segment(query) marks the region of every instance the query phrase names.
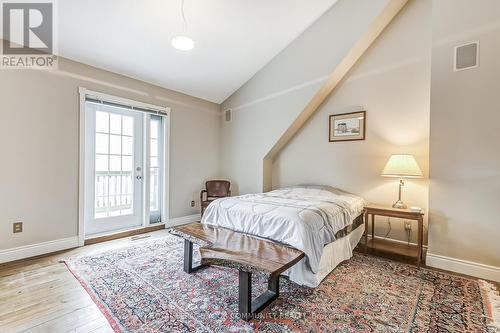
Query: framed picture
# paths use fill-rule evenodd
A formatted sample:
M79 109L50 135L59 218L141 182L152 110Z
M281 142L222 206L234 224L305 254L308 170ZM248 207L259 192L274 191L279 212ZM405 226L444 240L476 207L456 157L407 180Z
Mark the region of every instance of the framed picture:
M332 115L330 115L329 120L329 142L346 141L365 140L366 124L366 111L360 111L356 112Z

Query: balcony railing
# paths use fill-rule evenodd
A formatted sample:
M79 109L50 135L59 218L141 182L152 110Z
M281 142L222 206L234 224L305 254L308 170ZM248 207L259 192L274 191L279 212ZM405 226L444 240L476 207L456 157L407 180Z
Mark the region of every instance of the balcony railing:
M127 215L133 213L133 195L134 191L133 184L133 172L129 171L118 171L114 172L110 171L106 171L102 172L96 172L95 189L95 217L99 218L111 216Z
M133 199L134 195L133 172L129 171L118 171L114 172L102 171L96 172L95 195L95 217L98 218L113 216L127 215L133 213ZM150 175L150 211L159 211L160 207L159 196L160 198L159 185L159 168L151 168Z

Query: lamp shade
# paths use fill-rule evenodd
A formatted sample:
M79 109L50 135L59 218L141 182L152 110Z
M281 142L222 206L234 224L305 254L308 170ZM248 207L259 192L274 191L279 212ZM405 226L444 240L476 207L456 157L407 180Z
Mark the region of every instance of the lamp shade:
M382 176L389 177L414 178L422 178L423 174L420 168L413 155L405 154L395 154L390 157L384 168L382 172Z

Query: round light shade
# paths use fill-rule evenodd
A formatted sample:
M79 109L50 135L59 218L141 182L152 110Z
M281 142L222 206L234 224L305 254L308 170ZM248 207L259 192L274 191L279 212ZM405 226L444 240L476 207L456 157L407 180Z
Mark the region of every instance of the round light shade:
M190 50L194 48L194 42L191 38L184 36L177 36L172 39L171 43L174 48L179 50L186 51Z
M400 154L396 155L392 155L389 159L382 173L382 176L390 177L413 178L422 178L423 174L415 159L413 155L405 154Z

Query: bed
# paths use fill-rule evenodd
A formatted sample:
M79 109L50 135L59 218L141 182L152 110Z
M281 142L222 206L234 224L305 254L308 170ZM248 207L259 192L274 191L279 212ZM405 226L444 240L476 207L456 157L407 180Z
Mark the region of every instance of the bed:
M201 223L222 227L289 245L300 250L305 253L305 257L298 263L284 273L293 281L301 285L312 287L317 287L321 282L340 262L351 258L353 249L358 243L364 233L364 225L362 221L362 214L365 201L360 197L332 187L324 186L299 186L275 190L270 192L217 199L210 204L204 213Z

